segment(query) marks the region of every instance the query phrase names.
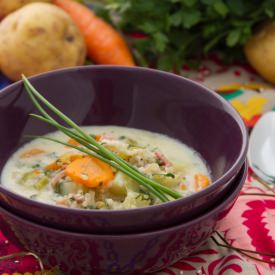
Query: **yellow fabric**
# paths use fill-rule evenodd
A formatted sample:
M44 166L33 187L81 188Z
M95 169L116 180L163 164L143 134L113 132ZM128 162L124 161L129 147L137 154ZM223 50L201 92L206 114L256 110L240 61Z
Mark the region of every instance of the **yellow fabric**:
M263 83L250 83L246 84L240 83L230 83L232 84L223 85L219 86L216 90L221 93L236 90L238 90L242 88L246 89L259 90L257 89L271 88L271 86L267 84Z
M247 104L242 103L240 100L236 99L232 100L231 103L233 107L237 110L244 119L249 120L254 116L262 113L264 107L267 102L267 99L263 97L259 96L253 96L245 103Z

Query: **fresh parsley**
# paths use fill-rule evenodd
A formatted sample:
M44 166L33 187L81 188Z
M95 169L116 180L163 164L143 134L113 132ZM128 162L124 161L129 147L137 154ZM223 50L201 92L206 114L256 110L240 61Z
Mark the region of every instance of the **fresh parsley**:
M97 9L100 15L104 15L104 19L117 18L112 22L118 29L123 31L128 38L134 54L139 65L146 66L154 66L160 69L167 70L179 70L183 64L187 64L191 65L198 64L200 58L212 52L220 52L223 60L227 62L240 61L244 58L242 49L244 44L250 37L255 27L265 21L275 17L275 0L187 0L105 0L103 5L103 9Z
M33 170L34 169L42 167L41 166L41 165L37 163L37 164L32 165Z

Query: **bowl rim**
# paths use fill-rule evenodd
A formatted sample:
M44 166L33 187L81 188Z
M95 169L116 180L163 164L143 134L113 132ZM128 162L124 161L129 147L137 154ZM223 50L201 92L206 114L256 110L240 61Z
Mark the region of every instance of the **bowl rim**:
M192 202L197 197L203 196L214 191L217 187L225 184L231 180L240 170L246 158L246 153L248 149L248 134L247 129L239 113L225 99L209 88L193 80L171 73L155 69L140 67L119 66L109 65L87 65L85 66L79 66L59 69L48 72L35 75L27 78L31 81L39 81L39 79L56 75L67 73L71 73L88 70L94 71L95 70L115 70L125 72L135 72L150 74L158 74L163 77L176 79L181 81L185 81L195 87L196 86L200 88L202 92L209 94L214 97L223 104L227 108L227 112L237 124L240 130L242 138L242 147L237 159L225 174L224 174L207 187L200 191L179 199L174 200L155 205L148 206L140 208L116 210L100 210L101 215L118 214L136 213L138 212L156 208L161 209L169 205L176 205L181 203L181 201ZM56 210L56 209L70 213L76 213L83 215L89 215L93 213L99 213L98 209L88 209L68 208L57 205L48 204L43 202L33 200L23 196L10 190L0 182L0 192L6 193L11 197L25 201L28 201L28 204L34 207L45 207L49 209ZM14 91L10 91L17 87L23 87L22 80L20 80L0 90L0 99L5 96ZM0 180L1 182L1 173L0 175Z
M93 237L103 239L110 238L114 240L128 239L132 239L132 237L139 238L164 234L170 233L178 230L183 227L188 227L195 223L198 223L206 219L216 212L220 210L226 205L232 201L236 196L236 200L237 199L248 173L248 162L246 159L239 173L238 172L237 178L234 182L235 184L233 188L231 186L230 192L228 197L228 193L224 195L225 199L219 202L208 211L200 215L194 219L189 221L185 222L172 226L156 230L138 233L132 233L112 234L96 234L82 233L53 228L49 226L40 224L26 219L19 216L11 212L0 206L0 211L6 213L10 216L21 222L27 223L28 225L33 226L41 230L45 229L49 232L61 234L68 234L71 236L79 237L83 238L84 237L88 238Z

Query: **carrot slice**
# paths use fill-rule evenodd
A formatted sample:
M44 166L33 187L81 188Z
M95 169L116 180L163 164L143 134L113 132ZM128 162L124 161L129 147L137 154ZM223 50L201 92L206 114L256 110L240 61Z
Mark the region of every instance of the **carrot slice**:
M77 159L67 166L65 170L66 175L70 178L77 183L84 185L88 187L97 187L102 184L105 188L114 177L113 171L111 167L105 163L95 158L91 157L85 157L83 158Z
M45 153L45 151L37 148L32 148L34 149L31 149L27 151L22 154L21 154L20 158L28 158L38 155Z
M206 175L200 174L196 174L195 177L195 190L198 191L199 191L205 188L210 184L210 180L209 179Z

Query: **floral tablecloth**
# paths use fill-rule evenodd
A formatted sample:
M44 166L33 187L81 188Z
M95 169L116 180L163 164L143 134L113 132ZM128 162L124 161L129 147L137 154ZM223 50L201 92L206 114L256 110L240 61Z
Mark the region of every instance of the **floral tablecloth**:
M235 250L218 245L215 240L222 244L225 244L219 237L219 233L226 239L228 243L236 248L246 249L256 251L275 253L275 197L260 195L263 194L271 194L275 195L275 188L269 189L264 185L254 178L250 171L242 192L236 203L230 212L219 224L216 232L202 247L187 258L183 259L155 275L220 275L239 274L252 275L256 274L269 275L275 274L275 259L270 256L248 253L249 257ZM203 63L197 72L192 72L188 66L183 67L182 75L196 80L217 91L237 109L243 118L248 128L252 128L263 113L270 111L275 110L275 89L262 81L249 67L243 66L233 66L229 68L224 67L217 59L211 58ZM0 275L18 275L22 274L27 275L37 275L41 274L38 262L30 256L0 261ZM0 231L0 256L6 255L19 251L19 249L9 242ZM10 82L0 75L0 88L10 83ZM48 274L58 275L65 273L56 269L48 272ZM256 193L259 195L245 195L248 193ZM250 256L257 258L253 260Z

